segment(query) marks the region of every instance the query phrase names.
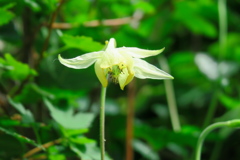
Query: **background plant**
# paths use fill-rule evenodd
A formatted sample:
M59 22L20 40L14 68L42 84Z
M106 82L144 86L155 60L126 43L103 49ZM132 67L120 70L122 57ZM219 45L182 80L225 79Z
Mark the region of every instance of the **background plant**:
M181 127L180 132L174 132L169 115L165 87L163 81L151 80L136 80L130 85L131 89L120 90L118 86L109 84L106 103L106 150L109 156L115 160L125 159L125 146L127 110L131 109L134 120L134 134L133 145L134 159L170 160L174 159L185 160L193 158L198 136L205 127L214 122L225 121L240 118L240 105L239 66L240 62L239 31L239 1L226 1L226 8L227 21L223 23L228 26L225 36L225 42L219 41L219 23L222 16L219 12L218 1L210 0L198 0L194 1L186 0L178 1L170 0L153 0L149 1L137 0L133 1L119 0L112 1L102 0L96 1L80 0L18 0L14 1L0 0L0 7L0 125L0 159L9 159L26 157L30 159L72 159L80 157L84 160L91 159L99 159L98 139L99 135L98 126L100 84L95 75L93 66L86 70L74 70L62 66L56 58L59 53L66 58L72 58L85 53L103 49L105 40L113 37L117 40L118 46L135 47L150 49L166 48L164 54L171 73L174 77L173 83ZM205 142L202 152L202 158L214 160L239 159L239 130L223 128L216 132L210 133ZM156 57L151 57L146 60L157 66L163 55ZM41 144L47 149L37 148ZM135 103L135 109L128 106Z

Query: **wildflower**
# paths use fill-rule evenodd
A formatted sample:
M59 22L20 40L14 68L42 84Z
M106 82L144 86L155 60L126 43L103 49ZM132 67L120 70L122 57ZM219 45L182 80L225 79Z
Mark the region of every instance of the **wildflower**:
M103 87L106 87L108 84L108 75L111 80L115 83L119 83L121 89L123 90L126 85L131 82L134 76L141 79L147 79L145 78L156 79L173 79L173 77L167 73L139 58L143 58L156 55L162 52L165 48L158 50L146 50L133 47L124 47L116 48L116 42L114 38L111 38L106 47L103 51L92 52L70 59L64 59L59 55L59 59L62 64L68 67L76 69L83 69L88 67L95 63L95 72L97 76Z

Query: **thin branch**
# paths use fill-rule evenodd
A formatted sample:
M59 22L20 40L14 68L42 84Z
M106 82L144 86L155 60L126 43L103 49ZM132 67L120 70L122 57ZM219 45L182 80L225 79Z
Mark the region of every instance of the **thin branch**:
M52 31L53 27L52 29L52 25L54 22L61 7L65 1L66 0L60 0L60 1L56 9L53 13L49 23L47 26L48 26L48 34L46 38L41 52L40 51L40 55L37 65L38 65L40 61L41 61L44 55L44 53L46 50L48 46L50 38Z
M137 11L135 12L134 12L133 16L126 17L113 19L97 20L88 21L83 23L83 26L88 27L108 26L118 26L127 24L131 24L134 27L136 27L141 19L143 18L143 16L142 12L138 11ZM51 24L51 28L54 29L70 29L75 28L80 26L80 24L63 23L59 23L55 22Z
M52 141L49 142L44 144L40 147L37 147L29 151L25 154L24 153L23 158L27 158L41 151L43 147L44 149L48 148L49 148L49 147L62 142L63 139L59 138L61 139L59 139Z
M126 160L133 160L134 158L134 154L132 145L133 137L134 134L133 133L134 114L135 102L135 80L133 80L128 86L128 98L127 115L126 132Z

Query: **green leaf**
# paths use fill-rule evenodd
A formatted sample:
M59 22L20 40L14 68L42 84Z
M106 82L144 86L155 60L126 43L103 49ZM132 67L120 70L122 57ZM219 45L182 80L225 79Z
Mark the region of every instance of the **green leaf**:
M71 150L75 152L81 159L86 160L101 160L100 151L100 150L96 145L96 143L90 143L82 145L77 145L73 143L71 143L70 146ZM105 153L105 158L106 160L110 160L109 156L106 154Z
M70 138L70 141L77 144L82 144L91 143L95 143L95 140L87 138L88 137L82 136L77 136L79 137Z
M189 146L193 147L196 145L197 139L198 138L196 133L200 133L199 129L198 129L187 127L187 129L184 129L184 126L181 132L176 133L172 131L162 128L153 128L146 124L139 122L137 123L135 123L134 133L136 138L141 138L148 142L148 143L153 149L158 150L162 148L167 146L170 143L176 143L183 146Z
M49 160L66 160L66 158L64 154L61 154L61 152L59 148L57 147L59 146L54 146L56 145L49 147L47 151L48 151L49 155Z
M91 37L79 36L73 37L75 36L67 35L66 34L61 37L66 46L70 48L77 48L79 49L87 52L98 51L102 49L103 49L104 45L101 44L101 43L94 41L93 41Z
M15 102L9 97L8 96L8 100L11 105L21 113L22 117L22 122L25 123L33 123L35 122L34 118L32 114L29 110L25 109L23 105L21 103Z
M33 104L43 99L42 98L42 97L46 97L51 99L55 98L55 96L47 91L46 91L36 84L34 83L29 83L25 85L20 94L16 95L14 98L15 101L20 102L24 104Z
M36 76L37 74L37 72L29 67L28 65L18 61L10 54L5 54L5 59L1 58L0 59L0 63L2 63L2 65L9 66L13 67L11 68L13 69L7 70L4 74L5 76L14 80L22 80L26 79L26 77L31 75Z
M95 116L93 113L78 113L74 115L74 113L73 109L70 109L66 111L61 110L58 108L57 108L50 103L50 101L45 98L44 97L44 102L46 106L47 106L50 111L50 113L54 120L58 123L65 128L72 129L78 129L85 128L89 128Z
M80 135L84 133L87 133L89 130L85 128L86 129L71 129L61 128L63 133L64 133L64 136L69 137L76 136Z
M190 1L176 1L175 4L175 8L174 17L181 25L181 23L194 33L197 34L202 34L209 37L216 37L217 35L217 31L213 24L208 20L206 18L202 17L200 13L198 13L197 7L198 3L194 3Z
M229 109L239 108L240 107L240 103L239 99L236 99L232 97L226 95L222 93L222 94L219 95L219 99L224 106Z
M155 12L155 8L154 7L151 3L144 1L138 1L138 2L134 4L134 8L137 10L138 9L146 13L151 14Z
M38 3L35 2L35 0L24 0L24 1L33 11L38 12L42 9L41 8Z
M10 3L9 5L1 7L0 10L0 16L1 14L0 19L0 26L8 23L13 19L14 15L13 13L7 10L9 8L13 6L13 3Z
M20 125L20 122L16 120L9 119L5 119L1 118L0 121L0 126L16 126Z
M136 138L133 142L133 146L135 150L139 152L142 156L149 160L159 160L158 154L154 151L146 144L140 141L141 140L136 140Z

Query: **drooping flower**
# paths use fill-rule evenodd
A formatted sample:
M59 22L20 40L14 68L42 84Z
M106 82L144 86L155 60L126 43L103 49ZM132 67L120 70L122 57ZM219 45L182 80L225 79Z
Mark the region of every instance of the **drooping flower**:
M82 55L71 59L64 59L59 54L58 58L61 63L66 66L70 68L79 69L83 69L88 67L95 63L95 72L99 80L105 88L108 84L108 74L110 78L114 83L119 83L121 89L123 90L126 85L131 82L134 76L141 79L147 79L145 78L156 79L173 79L173 77L167 73L163 71L143 60L140 58L143 58L156 55L162 52L165 48L158 50L149 50L141 49L134 47L124 47L116 48L116 42L114 38L111 38L106 47L103 51L100 51L88 53Z

